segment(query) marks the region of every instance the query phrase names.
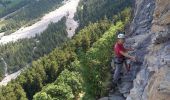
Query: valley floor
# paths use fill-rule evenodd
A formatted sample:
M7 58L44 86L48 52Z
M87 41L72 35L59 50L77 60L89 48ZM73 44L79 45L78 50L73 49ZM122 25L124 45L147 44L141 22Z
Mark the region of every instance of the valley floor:
M80 0L70 0L68 1L64 1L65 4L59 8L45 15L42 19L31 26L22 28L17 31L16 32L6 36L5 35L4 37L2 32L1 35L0 44L5 44L9 42L14 42L20 39L26 38L30 38L36 36L36 34L39 34L45 30L51 22L57 23L57 22L62 19L65 15L67 19L66 22L68 37L70 37L70 38L74 35L75 31L78 26L78 22L74 20L74 14L76 13L76 9L78 5L79 1ZM12 74L8 75L6 75L4 79L0 82L0 86L2 85L6 85L9 81L16 78L21 72L21 70L18 71Z
M26 38L30 38L36 36L36 34L39 34L45 30L51 22L54 22L55 23L62 19L65 15L67 19L67 21L66 22L68 34L68 37L72 37L75 32L75 30L78 26L78 24L74 19L74 15L76 11L77 5L78 7L79 0L70 0L68 1L63 1L64 5L53 11L47 14L42 18L41 19L41 20L30 26L21 28L17 31L9 35L5 36L1 36L0 42L1 44L5 44L9 42L14 42L20 39ZM3 34L2 32L1 34Z

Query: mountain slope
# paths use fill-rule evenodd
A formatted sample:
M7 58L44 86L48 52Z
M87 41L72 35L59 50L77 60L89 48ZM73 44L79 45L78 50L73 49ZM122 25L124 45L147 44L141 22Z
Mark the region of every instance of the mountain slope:
M113 20L113 15L117 15L119 13L125 8L131 6L132 6L133 2L133 0L127 0L129 1L125 0L80 0L80 3L77 9L76 19L78 19L80 24L79 27L80 28L81 28L89 24L89 22L95 22L106 17L111 20Z
M91 25L85 29L81 31L80 30L80 35L76 35L78 36L74 37L74 40L70 41L70 43L66 44L63 46L59 48L54 50L53 52L46 56L40 59L35 62L33 62L32 67L31 67L17 78L14 82L13 82L9 84L19 83L22 87L27 94L28 99L32 98L33 94L36 92L41 90L42 86L44 86L48 83L54 82L63 69L72 67L69 65L77 58L74 51L85 50L86 50L86 46L90 46L88 45L84 45L84 39L83 37L89 34L89 36L92 32L94 34L98 33L98 35L96 35L96 38L105 31L107 30L110 24L107 22L102 22L97 24ZM0 92L0 93L4 94L4 93L9 85L6 85L8 86L1 89L4 90ZM92 34L89 38L91 41L91 43L95 42L97 40L91 40L92 37ZM4 97L5 98L9 96L7 93ZM11 88L15 88L13 87L8 87ZM12 91L11 93L13 93ZM73 67L74 69L74 66Z
M57 23L51 23L45 31L40 35L38 35L34 38L20 40L17 42L13 43L9 43L6 45L2 45L0 46L1 58L5 59L0 61L1 66L0 67L2 71L2 73L0 73L0 78L1 78L5 75L4 72L4 60L7 63L7 73L10 74L15 72L27 66L34 60L35 60L49 53L57 47L61 45L67 40L68 40L67 35L65 21L66 23L66 18L63 18L62 20Z
M64 5L53 11L47 14L39 21L32 25L28 27L22 28L10 35L4 36L1 33L2 37L0 41L2 43L1 46L1 51L0 49L2 59L6 59L0 61L1 64L0 67L2 67L0 75L2 79L4 74L5 75L10 74L20 69L29 65L33 60L38 59L38 58L47 54L67 40L67 37L71 38L75 33L75 30L79 24L73 19L76 12L76 8L78 4L79 0L71 0L66 2L65 1ZM14 78L10 77L16 74L15 73L10 76L10 75L3 80L2 84L6 83L6 81ZM5 65L8 65L5 67L3 63L7 63Z
M61 5L63 0L31 0L27 1L27 0L23 2L27 2L26 5L19 10L17 11L13 14L7 17L3 20L0 23L1 27L2 25L0 32L5 32L6 34L4 35L7 35L13 32L14 32L20 28L24 26L28 26L33 24L34 23L45 14L48 12L53 10L57 8Z
M110 70L109 65L109 61L111 61L112 47L113 42L114 43L115 39L115 35L118 31L123 30L125 25L128 24L131 16L129 14L131 10L125 6L122 12L118 13L119 18L118 18L113 22L109 22L113 18L107 19L105 16L105 20L100 20L104 18L98 19L96 23L90 23L90 20L88 21L89 25L78 31L76 35L70 40L43 57L40 58L35 61L31 62L31 66L23 72L21 74L18 78L10 82L7 86L1 87L0 92L0 99L4 100L19 99L28 100L26 99L33 100L31 99L39 100L43 98L47 100L51 98L54 99L58 99L62 98L74 100L75 99L79 99L79 93L84 94L82 98L87 100L91 99L94 100L99 98L102 96L107 95L107 90L108 84L106 84L110 78L109 74ZM102 51L105 55L103 56L101 55ZM89 91L90 87L93 87L92 90ZM114 13L115 12L111 10L110 13ZM93 79L89 79L91 75ZM92 91L93 90L96 92L92 93ZM96 13L95 16L99 16ZM94 7L96 5L93 3ZM113 14L109 16L114 16ZM100 67L103 69L102 71ZM97 11L96 9L93 10Z
M28 4L30 0L0 0L0 17L3 17L7 15L11 15L9 14L12 13L19 9Z

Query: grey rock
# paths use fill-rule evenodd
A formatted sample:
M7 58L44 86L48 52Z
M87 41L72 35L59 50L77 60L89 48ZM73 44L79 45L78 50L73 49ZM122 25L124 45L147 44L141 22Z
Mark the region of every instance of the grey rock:
M109 97L102 97L104 98L100 98L99 100L109 100Z
M154 20L158 20L156 19L155 18L155 9L157 6L157 1L159 0L135 0L136 4L135 2L134 18L132 22L130 27L131 33L129 38L127 38L126 42L127 42L126 46L128 47L132 45L133 48L134 46L137 50L134 52L132 52L129 54L137 56L138 60L143 63L139 64L132 63L130 74L122 76L120 84L118 84L118 90L126 99L127 100L149 100L149 93L154 92L149 89L153 87L149 85L152 84L150 80L150 79L154 79L155 74L158 74L162 68L169 66L168 68L170 68L170 28L170 24L166 24L166 26L156 27L157 28L155 30L163 29L159 31L154 31L153 31L155 27L152 26L155 25ZM158 90L160 94L170 94L170 71L166 70L162 72L166 72L165 76L162 76L161 79L163 78L159 84L153 85L154 89L156 86L156 90ZM118 98L115 98L118 96L123 97L120 95L113 94L111 99L109 100L122 100ZM161 13L160 17L161 16L165 13ZM159 79L160 76L155 77ZM168 3L168 0L164 1ZM160 9L162 8L164 9L164 7L160 7ZM170 8L167 8L164 10L168 9ZM160 25L162 24L157 23ZM166 6L169 7L169 5Z
M130 93L124 93L123 95L126 99L127 97L129 94Z
M155 36L152 40L152 43L155 44L160 44L165 42L169 40L170 40L170 33L166 31L164 32L160 32L155 34Z
M134 78L133 83L133 87L134 88L130 89L130 94L128 95L127 96L126 100L148 100L148 96L150 92L148 88L152 88L151 87L147 85L153 83L149 83L151 78L153 78L153 76L159 72L162 67L167 67L168 65L170 69L170 26L161 26L160 28L164 29L160 31L151 31L151 26L155 24L153 20L158 20L156 19L155 18L155 8L158 0L135 0L136 2L134 14L134 18L130 28L132 33L130 38L128 39L131 43L130 39L134 39L136 43L133 43L133 46L137 49L135 55L139 57L140 57L139 60L144 63L138 65L133 63L132 66L132 75ZM165 79L163 81L159 80L161 81L159 86L155 87L158 88L160 94L170 94L170 71L166 70L166 73L164 77L160 77ZM124 86L127 84L123 84L120 90L124 90ZM167 3L167 7L165 10L170 8L169 7L168 3ZM125 96L126 97L125 91L121 91ZM161 15L159 16L164 16L162 15L166 13L160 13ZM164 5L163 7L160 7L160 9L164 9ZM130 78L125 78L121 81L122 81ZM166 2L170 2L167 0L163 2Z
M111 95L108 100L126 100L123 96L117 95Z
M167 45L165 48L165 53L170 53L170 45Z
M154 5L154 0L136 0L136 5L134 17L131 27L130 26L132 34L135 35L147 33L150 31L148 31L151 27L151 23L153 18L152 14L153 16L154 11L155 3Z
M166 64L166 65L170 66L170 55L168 55L164 57L164 61Z
M125 77L121 77L121 81L124 82L132 82L133 80L133 76L132 75L128 76L129 75L125 76L127 75L123 76Z
M123 82L118 86L119 88L120 93L124 94L125 93L129 93L131 88L132 88L133 84L132 82Z
M170 68L168 68L167 67L166 72L164 79L160 84L158 88L158 91L161 93L170 94Z

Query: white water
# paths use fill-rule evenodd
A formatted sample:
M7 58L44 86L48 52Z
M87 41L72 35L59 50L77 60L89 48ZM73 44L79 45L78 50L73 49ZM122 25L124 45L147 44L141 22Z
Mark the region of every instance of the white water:
M66 2L64 2L65 4L59 8L45 15L42 19L31 26L27 27L24 28L24 27L13 33L9 35L5 36L0 36L1 37L0 44L5 44L9 42L14 42L20 39L26 38L30 38L35 36L36 34L40 34L42 32L47 28L49 23L53 22L55 23L59 21L62 17L67 16L66 25L67 27L68 37L72 37L74 35L75 31L78 26L78 22L77 22L73 19L76 11L76 9L80 0L70 0ZM7 70L7 65L3 58L0 59L3 60L5 65L5 70L6 77L0 82L0 86L5 85L13 79L17 78L18 74L19 76L21 72L21 70L18 71L12 74L8 75ZM4 34L5 33L0 33L0 34Z
M5 44L9 42L14 42L20 39L26 38L30 38L36 36L34 35L39 34L41 33L46 29L47 29L49 23L53 22L55 23L59 21L62 17L67 16L67 20L66 23L67 27L68 37L72 37L74 35L75 31L75 30L78 26L78 24L73 18L76 11L77 5L78 7L79 0L69 0L65 2L64 3L63 1L64 5L53 11L47 14L43 17L42 16L41 20L32 25L27 27L23 27L21 28L17 31L11 34L6 36L2 36L0 42L0 44ZM69 16L66 15L68 14Z

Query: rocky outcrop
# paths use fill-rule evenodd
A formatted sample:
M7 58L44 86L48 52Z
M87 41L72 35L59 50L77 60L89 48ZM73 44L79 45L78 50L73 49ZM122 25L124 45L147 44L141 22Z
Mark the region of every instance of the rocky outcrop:
M136 56L137 57L139 62L143 62L141 63L143 64L133 63L129 74L127 74L122 77L121 76L121 81L116 92L117 93L113 93L107 97L100 100L119 100L118 98L122 98L120 100L170 100L170 45L170 0L135 0L134 17L130 27L130 33L126 42L128 47L128 45L130 45L137 49L133 52L131 54Z
M169 97L170 99L170 1L168 0L136 0L135 16L131 26L131 31L132 33L128 41L135 41L131 43L137 49L134 53L139 59L139 60L143 62L143 64L139 66L140 65L133 65L136 69L136 74L134 74L135 78L133 82L133 87L130 91L130 93L127 98L127 100L168 100Z
M170 39L170 2L169 0L165 0L161 1L162 0L156 0L156 7L154 13L154 18L152 23L153 23L151 32L152 31L154 34L155 32L155 38L153 38L153 43L157 44L166 42L167 41Z
M134 35L143 34L148 33L151 28L152 25L151 25L153 18L153 16L152 16L154 12L155 4L154 0L134 0L136 1L135 4L134 13L134 17L131 27L131 33Z

